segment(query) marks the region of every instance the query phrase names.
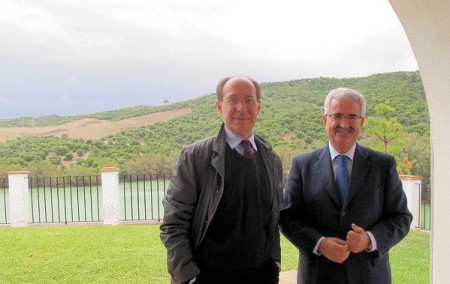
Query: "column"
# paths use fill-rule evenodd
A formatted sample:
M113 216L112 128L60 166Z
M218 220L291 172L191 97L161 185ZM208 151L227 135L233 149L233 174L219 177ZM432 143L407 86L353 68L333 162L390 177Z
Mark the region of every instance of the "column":
M9 186L10 222L11 227L20 227L27 226L28 222L29 210L29 201L30 203L29 194L28 179L29 171L7 171Z
M105 167L101 169L102 188L103 206L104 225L116 225L120 223L120 213L119 190L119 183L118 168L114 167Z

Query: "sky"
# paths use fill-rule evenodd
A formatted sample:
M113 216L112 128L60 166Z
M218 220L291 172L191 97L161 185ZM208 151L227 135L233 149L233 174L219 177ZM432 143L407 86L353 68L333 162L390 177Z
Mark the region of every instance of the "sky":
M56 115L63 116L83 114L143 105L161 105L165 101L176 102L214 93L217 82L223 77L233 75L247 75L259 82L278 82L298 79L322 77L350 78L388 72L418 70L417 63L401 23L387 0L198 0L192 1L176 0L0 0L0 119Z

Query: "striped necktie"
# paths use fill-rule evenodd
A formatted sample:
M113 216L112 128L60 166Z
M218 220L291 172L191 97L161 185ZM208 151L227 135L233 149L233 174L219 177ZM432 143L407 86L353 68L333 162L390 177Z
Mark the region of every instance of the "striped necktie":
M244 147L244 151L242 155L247 159L252 159L254 151L254 150L250 141L248 140L243 140L239 143Z

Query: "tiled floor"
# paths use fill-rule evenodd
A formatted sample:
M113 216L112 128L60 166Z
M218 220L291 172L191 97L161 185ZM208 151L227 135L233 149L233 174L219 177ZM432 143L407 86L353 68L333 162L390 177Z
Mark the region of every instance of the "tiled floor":
M297 272L296 270L293 270L289 271L281 272L280 275L279 284L297 284Z

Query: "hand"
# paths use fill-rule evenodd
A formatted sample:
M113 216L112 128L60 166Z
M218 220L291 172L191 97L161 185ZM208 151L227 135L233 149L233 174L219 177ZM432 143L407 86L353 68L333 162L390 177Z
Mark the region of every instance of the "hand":
M348 257L350 253L348 246L346 241L337 238L331 237L326 237L320 242L318 250L321 253L328 259L334 262L339 263L343 263Z
M352 224L351 227L352 228L347 234L347 241L350 252L354 253L358 253L364 250L370 249L369 248L371 243L370 238L366 231L362 228L356 225L357 224Z

